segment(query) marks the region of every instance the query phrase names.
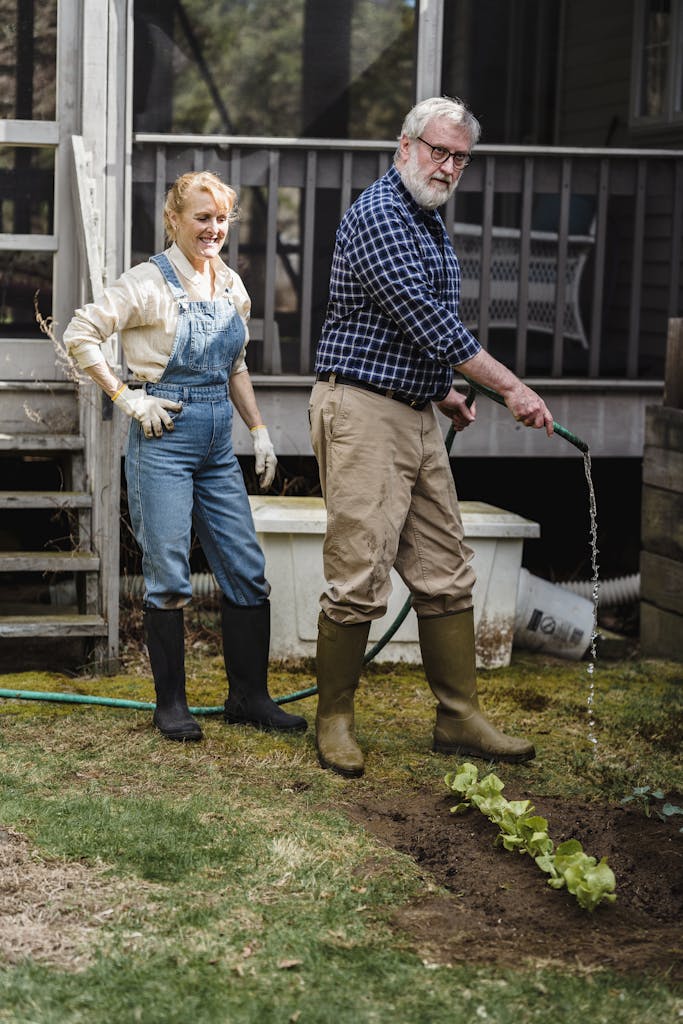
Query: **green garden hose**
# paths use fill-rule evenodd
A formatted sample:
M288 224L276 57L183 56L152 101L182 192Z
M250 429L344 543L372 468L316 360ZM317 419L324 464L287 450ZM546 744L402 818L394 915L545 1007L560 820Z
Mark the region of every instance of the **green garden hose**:
M7 698L53 702L86 704L136 710L155 710L157 704L148 702L91 695L71 694L37 691L4 689L0 688L0 698ZM211 715L224 713L224 705L217 706L193 707L188 708L193 715ZM281 697L274 698L275 702L282 703L293 701L317 692L317 687Z
M0 689L0 698L13 698L54 702L93 704L138 710L154 710L157 704L133 700L76 694L65 694L37 691ZM200 709L194 709L195 712Z
M589 452L589 447L587 443L557 422L553 421L553 426L554 432L575 446L578 450L584 454ZM497 392L462 375L464 380L468 383L469 387L481 393L501 405L506 405L504 398Z
M137 710L155 710L155 703L89 695L53 693L36 691L0 689L0 698L7 698L96 705ZM413 599L410 595L394 620L377 643L366 652L362 664L368 664L388 643L399 629L412 607ZM497 392L462 375L468 386L466 405L471 406L477 391L501 405L506 405L503 397ZM589 452L589 446L581 439L561 425L553 421L554 432L569 442L584 454ZM317 685L285 695L273 698L277 704L284 704L318 694ZM194 715L217 715L223 713L224 705L216 706L192 707L188 710ZM447 432L445 443L446 449L449 454L456 434L452 425Z

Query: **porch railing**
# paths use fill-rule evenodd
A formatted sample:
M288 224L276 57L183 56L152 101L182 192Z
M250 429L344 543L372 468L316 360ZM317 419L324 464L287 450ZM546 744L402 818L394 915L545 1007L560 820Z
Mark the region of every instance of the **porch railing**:
M481 146L443 213L462 266L461 316L487 347L522 376L646 380L663 378L667 320L682 314L683 151ZM249 358L250 366L259 373L309 375L326 299L330 261L337 222L357 194L389 167L395 146L392 142L145 134L134 136L132 258L135 263L164 246L161 210L167 186L182 172L201 169L214 170L239 192L242 216L229 235L227 261L242 274L250 294L258 327Z

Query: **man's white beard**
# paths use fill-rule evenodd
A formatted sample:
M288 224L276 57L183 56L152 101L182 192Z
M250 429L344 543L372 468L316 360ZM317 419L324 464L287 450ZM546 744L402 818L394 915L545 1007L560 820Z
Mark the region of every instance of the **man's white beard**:
M400 175L405 186L421 208L432 210L446 203L455 190L459 181L459 175L447 189L423 178L424 172L419 166L415 152L411 151L405 164L399 168ZM434 173L438 173L436 166Z

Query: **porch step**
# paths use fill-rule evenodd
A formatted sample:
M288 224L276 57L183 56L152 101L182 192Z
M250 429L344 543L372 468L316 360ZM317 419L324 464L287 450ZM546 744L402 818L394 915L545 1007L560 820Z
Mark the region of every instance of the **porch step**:
M82 451L84 447L84 439L82 435L71 434L31 433L25 432L23 433L0 433L0 451L29 453L45 451L55 452L60 451Z
M70 491L0 491L0 509L87 509L92 507L92 499L90 495L84 492Z
M53 552L49 551L31 552L27 551L0 551L0 573L11 572L95 572L99 570L100 560L98 556L90 552L82 551Z
M100 615L65 614L63 615L44 615L34 616L28 615L0 616L0 638L6 639L35 638L43 638L98 637L107 635L107 623Z
M72 383L0 382L0 528L6 549L0 552L0 662L19 666L57 657L75 658L79 666L92 661L101 669L110 665L112 625L101 612L107 601L101 591L102 558L93 549L93 509L97 502L89 482L97 476L91 464L100 458L96 436L91 439L91 418L82 419L78 389Z

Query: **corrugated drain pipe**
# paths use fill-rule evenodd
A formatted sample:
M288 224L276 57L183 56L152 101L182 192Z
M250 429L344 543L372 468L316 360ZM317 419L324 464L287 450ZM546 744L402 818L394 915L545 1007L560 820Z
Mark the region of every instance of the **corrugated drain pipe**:
M640 596L640 574L635 574L600 580L599 587L599 605L603 607L616 606L638 601ZM194 597L209 597L219 589L218 584L212 573L205 572L191 574L191 583ZM130 599L141 598L144 591L144 581L142 576L135 575L131 576L122 576L120 580L120 596ZM554 584L588 599L592 599L592 580L581 580L558 583Z
M600 579L599 584L598 605L604 607L618 606L640 600L640 573L630 575L622 576L609 579ZM592 581L588 580L557 583L556 585L588 599L592 599Z

